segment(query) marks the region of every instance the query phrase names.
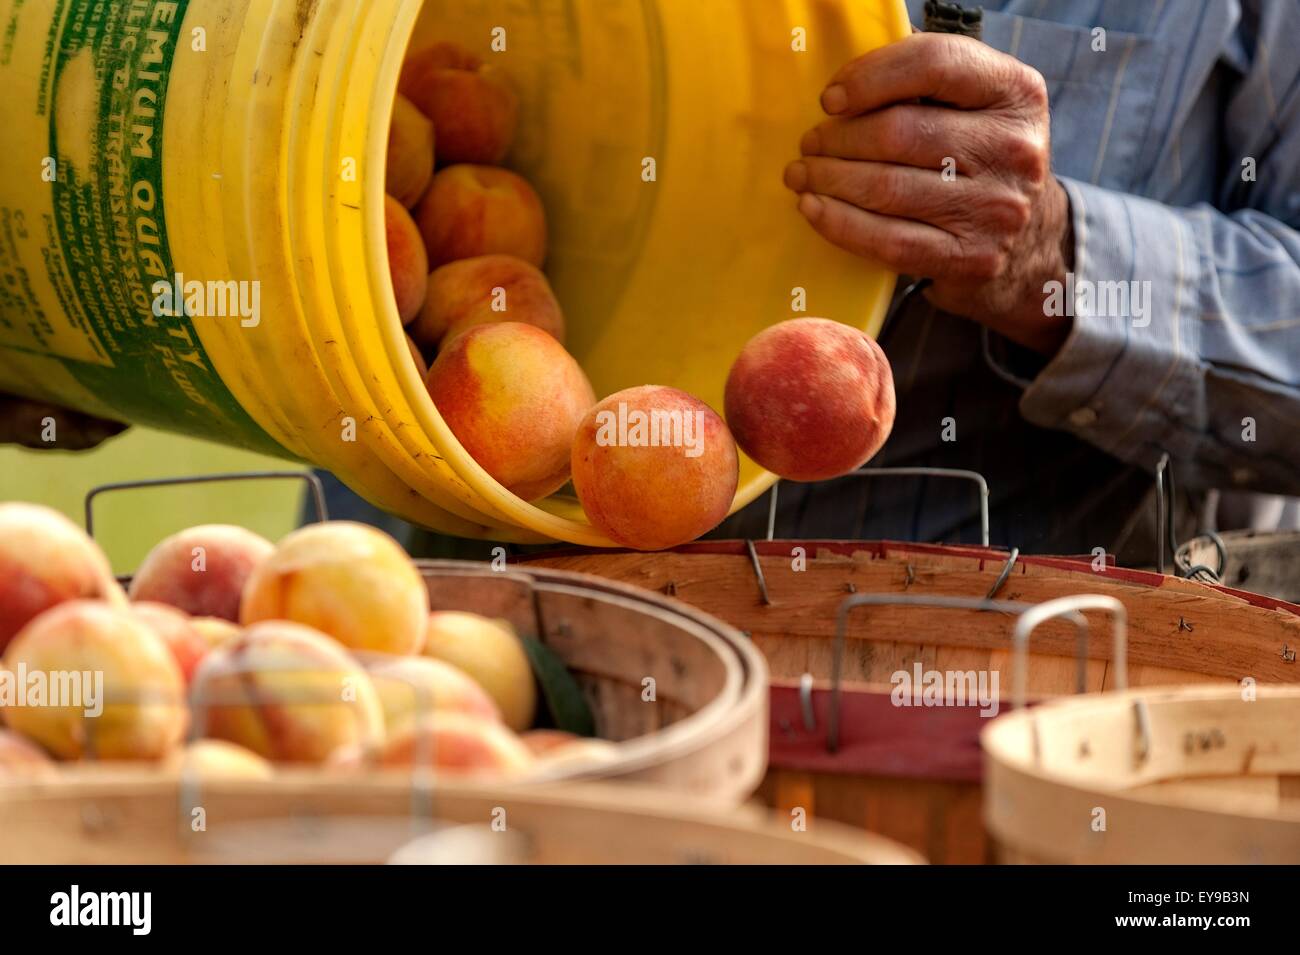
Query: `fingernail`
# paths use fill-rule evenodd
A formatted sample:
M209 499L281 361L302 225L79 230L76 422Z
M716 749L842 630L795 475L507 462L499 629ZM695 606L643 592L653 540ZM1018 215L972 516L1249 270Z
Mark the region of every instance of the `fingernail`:
M837 84L829 87L822 93L821 102L824 111L833 115L842 112L848 105L847 90L841 85Z
M821 150L820 137L818 130L813 129L805 133L800 144L800 151L802 155L813 155L820 154Z
M786 187L795 192L802 192L806 189L808 181L808 170L806 164L801 161L793 161L785 168L784 179Z
M820 218L824 209L824 203L820 197L811 193L804 193L800 198L798 205L799 211L808 219L815 222Z

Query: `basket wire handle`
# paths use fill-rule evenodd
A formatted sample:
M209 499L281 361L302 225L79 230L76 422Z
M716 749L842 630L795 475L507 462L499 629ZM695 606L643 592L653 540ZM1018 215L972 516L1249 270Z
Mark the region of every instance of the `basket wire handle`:
M1175 508L1176 498L1175 485L1170 455L1163 451L1155 467L1157 565L1160 574L1167 573L1166 548L1174 561L1176 575L1178 566L1178 554L1181 549L1177 540ZM1226 564L1226 553L1223 560Z
M93 503L95 499L102 494L113 491L166 486L180 486L198 484L255 480L267 480L290 479L304 481L312 498L318 521L323 523L329 519L322 481L311 471L273 471L267 470L174 477L110 483L96 486L86 494L84 505L85 526L88 536L94 537Z
M1020 548L1012 547L1008 554L1007 560L994 583L986 595L986 599L994 599L1008 580L1015 566L1020 554Z
M1022 616L1040 605L1016 601L992 600L985 598L959 596L876 594L851 595L842 601L838 611L832 661L832 677L831 702L827 735L827 750L833 753L838 750L841 700L842 665L848 617L853 609L864 606L912 606L1005 613ZM1080 613L1071 618L1085 634L1080 646L1086 650L1087 623Z
M969 481L977 485L981 530L981 545L988 548L990 537L989 506L989 488L984 476L977 471L928 467L883 467L879 468L862 468L828 480L833 481L856 477L868 477L897 476L950 478ZM773 485L770 493L767 532L767 541L774 540L778 495L780 480Z
M1178 544L1174 511L1175 499L1175 486L1170 455L1165 451L1160 457L1155 467L1157 562L1157 568L1162 575L1166 572L1166 540L1174 565L1173 572L1186 578L1221 585L1226 570L1227 560L1226 544L1216 532L1207 530L1201 533L1198 537L1209 539L1215 546L1218 558L1217 570L1202 564L1191 564L1190 547L1193 541Z
M1180 545L1174 556L1175 567L1187 578L1215 584L1222 584L1227 567L1227 547L1222 537L1214 531L1206 530L1196 537ZM1202 539L1211 541L1217 553L1217 569L1211 568L1203 564L1192 564L1190 555L1193 544Z
M1077 675L1081 678L1087 675L1084 665L1088 633L1086 623L1081 628L1078 622L1083 610L1104 610L1113 617L1113 660L1116 666L1116 690L1127 689L1127 613L1123 604L1111 596L1095 594L1082 594L1054 599L1035 605L1020 616L1013 631L1013 709L1024 708L1027 694L1027 654L1030 637L1035 629L1049 620L1064 617L1074 621L1079 629L1081 667Z

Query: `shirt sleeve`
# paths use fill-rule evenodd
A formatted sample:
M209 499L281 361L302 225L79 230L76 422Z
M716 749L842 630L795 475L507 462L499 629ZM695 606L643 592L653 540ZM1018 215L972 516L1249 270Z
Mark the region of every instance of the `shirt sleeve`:
M1206 205L1182 209L1062 177L1070 199L1076 245L1073 287L1062 288L1060 302L1074 311L1073 330L1062 348L1028 384L1021 399L1020 412L1033 424L1071 432L1119 459L1150 468L1167 451L1181 482L1199 487L1235 487L1293 495L1300 494L1300 232L1261 211L1249 209L1228 215Z

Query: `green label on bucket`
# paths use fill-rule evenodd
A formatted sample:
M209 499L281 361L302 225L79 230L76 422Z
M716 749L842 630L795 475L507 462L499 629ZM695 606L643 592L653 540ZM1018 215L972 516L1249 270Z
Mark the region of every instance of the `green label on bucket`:
M191 317L196 311L170 291L178 281L168 243L162 181L163 126L170 68L188 0L135 0L119 3L68 2L54 21L62 24L46 56L52 82L46 86L50 156L56 158L58 173L53 182L53 224L62 261L46 261L63 310L75 330L77 354L55 347L48 348L80 383L127 419L283 456L284 450L249 416L222 381L200 341ZM219 291L230 316L212 320L239 321L251 297L239 282L208 282Z

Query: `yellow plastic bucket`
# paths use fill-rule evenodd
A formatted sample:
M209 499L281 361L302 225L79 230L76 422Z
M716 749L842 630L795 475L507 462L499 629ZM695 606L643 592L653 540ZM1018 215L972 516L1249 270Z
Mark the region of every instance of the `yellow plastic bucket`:
M677 386L720 408L726 369L753 333L791 315L794 307L877 330L895 278L831 247L802 223L780 177L801 132L818 119L817 94L840 63L910 31L901 0L251 0L139 0L90 5L72 0L0 1L0 352L0 391L320 464L374 503L424 527L462 536L607 545L570 496L528 504L498 485L466 454L441 420L411 362L391 293L383 234L383 171L392 101L405 51L439 39L457 40L509 72L521 97L521 131L508 163L536 184L548 208L552 253L546 266L570 326L569 345L601 395L645 382ZM746 459L734 507L748 503L770 486L773 477ZM159 280L201 295L171 314L155 315Z

